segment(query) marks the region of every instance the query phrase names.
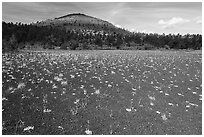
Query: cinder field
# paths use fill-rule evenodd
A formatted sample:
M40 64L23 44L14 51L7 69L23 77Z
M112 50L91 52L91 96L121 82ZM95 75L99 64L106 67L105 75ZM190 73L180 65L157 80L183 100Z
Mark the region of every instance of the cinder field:
M122 135L126 134L131 135L147 135L157 134L161 135L166 134L173 135L184 134L193 135L202 134L202 58L201 51L192 51L188 52L182 51L130 51L114 50L104 51L21 51L17 53L3 53L2 58L2 134L38 134L42 135L57 134L67 134L71 135L80 134L107 135L111 134Z

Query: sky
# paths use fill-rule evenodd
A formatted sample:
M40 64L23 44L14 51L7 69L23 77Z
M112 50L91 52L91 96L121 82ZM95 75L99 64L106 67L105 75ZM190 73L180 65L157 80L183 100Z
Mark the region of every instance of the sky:
M73 13L83 13L87 15L99 18L110 22L115 25L129 30L130 31L150 33L157 33L161 34L163 33L167 34L171 33L178 34L176 33L185 34L189 33L192 34L202 34L202 2L2 2L2 20L8 22L14 22L30 23L44 20L49 19L55 19L53 18Z

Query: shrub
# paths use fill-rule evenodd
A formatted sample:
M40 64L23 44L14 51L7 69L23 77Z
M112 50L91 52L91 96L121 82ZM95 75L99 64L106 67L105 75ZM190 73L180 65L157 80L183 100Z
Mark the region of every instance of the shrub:
M75 40L70 40L69 42L69 46L71 50L76 50L79 45L79 43Z
M170 46L168 45L164 45L165 50L166 49L170 49Z
M65 50L69 49L69 45L71 45L67 42L63 42L65 43L61 44L60 49Z
M9 42L6 40L2 40L2 51L3 53L6 52L10 51L11 49Z
M152 45L147 43L146 43L142 46L144 46L144 50L152 50L156 48Z

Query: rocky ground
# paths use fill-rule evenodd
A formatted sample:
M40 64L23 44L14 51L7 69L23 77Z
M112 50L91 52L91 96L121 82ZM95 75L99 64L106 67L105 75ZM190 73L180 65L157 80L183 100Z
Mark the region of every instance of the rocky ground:
M202 135L202 62L200 53L179 51L38 51L23 51L25 52L3 54L2 61L2 134L9 134L88 134L98 135L103 134L132 134L136 135L153 134L198 134Z

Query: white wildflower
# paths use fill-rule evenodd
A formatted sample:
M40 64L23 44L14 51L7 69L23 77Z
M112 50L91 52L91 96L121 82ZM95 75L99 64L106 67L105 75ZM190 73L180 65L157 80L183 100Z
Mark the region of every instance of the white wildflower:
M61 73L60 72L59 77L62 77L64 75Z
M55 75L54 80L58 81L62 81L63 79L60 77L56 76Z
M25 86L25 84L23 83L19 83L17 88L20 89L24 88Z
M75 78L75 76L74 75L70 75L71 78Z
M130 108L126 108L126 111L130 112L132 110Z
M165 115L163 112L161 116L162 118L162 119L166 121L167 119L166 115Z
M24 127L24 131L27 131L35 129L34 128L34 126L29 126L25 128Z
M88 129L86 129L85 133L89 135L92 135L92 131Z
M2 101L7 101L8 100L5 96L4 98L3 96Z
M96 90L95 93L96 94L100 94L100 90Z
M108 84L108 87L112 87L112 85Z
M67 81L62 81L61 84L62 86L66 86L67 85Z
M43 111L44 113L48 113L52 111L53 110L48 109L44 109Z

